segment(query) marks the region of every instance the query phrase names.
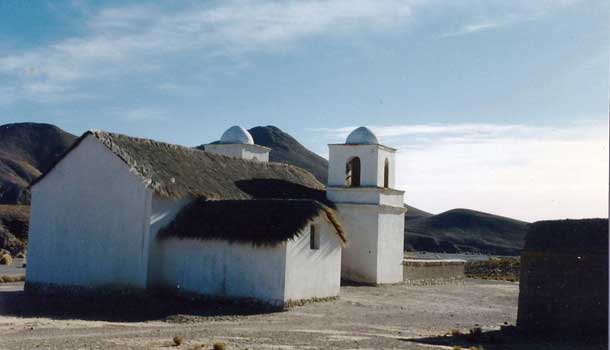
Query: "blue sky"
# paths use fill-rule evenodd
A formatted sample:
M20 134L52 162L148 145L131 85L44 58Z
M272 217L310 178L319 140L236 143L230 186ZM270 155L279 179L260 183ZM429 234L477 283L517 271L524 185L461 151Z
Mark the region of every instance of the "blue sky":
M277 125L319 154L327 156L326 143L341 141L350 128L366 124L376 131L384 143L400 148L398 184L407 191L407 203L435 212L458 207L467 207L528 220L607 215L608 151L607 133L610 26L608 1L445 1L423 0L246 1L162 2L156 4L120 1L70 1L34 2L7 0L0 3L0 124L25 121L50 122L78 135L87 129L103 129L192 146L215 140L229 126Z

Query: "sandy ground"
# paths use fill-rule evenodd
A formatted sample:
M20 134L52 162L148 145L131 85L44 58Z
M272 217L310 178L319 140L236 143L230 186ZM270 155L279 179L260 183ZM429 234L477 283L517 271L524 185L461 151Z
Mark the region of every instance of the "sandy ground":
M203 316L196 312L155 319L126 322L111 322L97 320L89 314L79 318L78 313L67 318L45 313L37 315L31 311L21 313L19 303L28 302L22 291L22 284L0 284L0 349L178 349L211 348L213 341L223 341L229 349L452 349L451 346L432 345L441 336L455 329L465 332L474 327L482 327L484 331L498 330L504 324L515 324L517 308L518 283L468 280L462 285L419 286L400 285L380 287L343 286L339 300L309 304L282 312L242 315L216 313L212 316ZM172 338L178 334L185 340L180 347L172 347ZM480 348L515 348L486 346ZM535 346L523 348L539 349Z

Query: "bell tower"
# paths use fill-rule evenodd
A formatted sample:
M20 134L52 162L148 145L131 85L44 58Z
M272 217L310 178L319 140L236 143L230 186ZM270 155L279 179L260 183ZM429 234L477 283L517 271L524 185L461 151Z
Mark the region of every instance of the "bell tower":
M365 127L359 127L351 133L344 144L329 144L329 170L327 190L327 198L336 204L348 237L348 242L342 253L341 278L357 282L371 284L380 284L401 283L403 278L404 214L404 192L393 188L395 183L395 149L380 144L373 132Z

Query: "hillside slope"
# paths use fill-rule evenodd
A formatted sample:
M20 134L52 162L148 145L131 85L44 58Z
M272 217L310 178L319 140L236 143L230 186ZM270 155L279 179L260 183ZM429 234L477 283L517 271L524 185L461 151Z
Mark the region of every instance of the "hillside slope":
M300 167L312 173L321 183L326 184L327 180L328 165L328 161L322 157L306 148L290 135L286 133L274 126L258 126L248 130L251 134L256 144L271 148L270 157L270 161L285 163Z
M520 221L466 209L456 209L435 215L407 205L405 232L405 249L441 252L478 252L486 254L518 254L522 246L526 228L528 224ZM29 192L26 187L53 163L72 143L76 137L52 125L30 123L0 125L0 204L29 203ZM249 130L257 144L271 148L270 161L287 163L306 169L322 182L326 184L328 164L327 160L310 151L291 136L274 126L258 126ZM4 207L0 206L0 248L4 247L18 250L24 247L18 243L26 240L28 207Z
M453 253L466 252L473 252L486 254L509 255L518 255L523 246L524 239L529 223L482 212L466 209L453 209L437 215L406 220L405 245L405 250L418 250Z
M28 123L14 123L0 126L0 204L29 204L29 192L27 188L29 183L46 171L53 163L72 143L77 137L50 124Z

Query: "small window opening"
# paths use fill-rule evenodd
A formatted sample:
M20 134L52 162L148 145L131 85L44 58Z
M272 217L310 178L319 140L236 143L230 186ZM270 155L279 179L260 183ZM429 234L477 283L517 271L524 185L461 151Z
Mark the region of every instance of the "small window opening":
M320 245L320 240L319 233L314 225L310 225L310 249L314 250L318 250Z
M383 187L385 188L389 188L389 161L386 157L384 167L384 183Z
M351 159L346 163L346 170L345 185L348 187L360 187L360 182L361 166L359 157L355 157Z

